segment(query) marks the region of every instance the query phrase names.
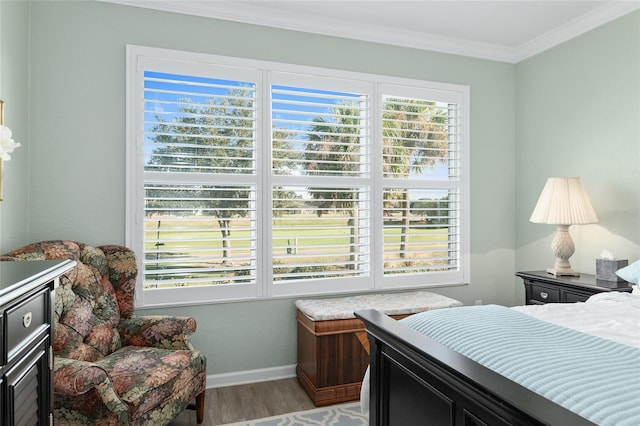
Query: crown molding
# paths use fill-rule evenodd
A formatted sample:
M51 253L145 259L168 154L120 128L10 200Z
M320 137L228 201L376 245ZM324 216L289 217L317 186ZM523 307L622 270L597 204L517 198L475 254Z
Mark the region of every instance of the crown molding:
M449 37L388 27L383 27L325 18L299 13L281 11L258 5L226 1L134 0L98 0L105 2L164 11L289 30L358 40L464 56L510 63L516 63L533 56L617 18L640 8L640 0L611 1L574 20L516 48Z
M516 63L533 56L576 37L636 10L640 9L640 1L635 0L631 1L611 1L574 20L570 21L564 25L542 35L518 47L512 62Z

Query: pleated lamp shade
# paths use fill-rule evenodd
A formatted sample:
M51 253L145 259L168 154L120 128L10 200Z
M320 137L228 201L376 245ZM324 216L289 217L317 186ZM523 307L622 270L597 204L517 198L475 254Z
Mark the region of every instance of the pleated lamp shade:
M563 225L586 224L597 223L598 219L587 193L578 177L554 177L548 179L541 193L537 203L530 218L530 222L537 223Z

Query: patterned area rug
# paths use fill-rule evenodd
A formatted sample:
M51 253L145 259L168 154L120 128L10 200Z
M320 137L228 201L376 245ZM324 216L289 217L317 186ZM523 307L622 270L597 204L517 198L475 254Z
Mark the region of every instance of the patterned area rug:
M361 413L360 402L349 403L329 406L310 410L284 414L284 415L265 418L242 422L228 424L223 426L364 426L368 425L368 415Z

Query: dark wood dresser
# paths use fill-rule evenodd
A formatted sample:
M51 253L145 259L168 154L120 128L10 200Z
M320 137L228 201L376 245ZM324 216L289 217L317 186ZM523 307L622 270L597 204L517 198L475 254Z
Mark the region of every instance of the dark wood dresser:
M53 424L52 373L53 363L52 339L53 327L54 292L59 283L59 277L76 264L70 260L44 260L42 261L10 261L0 262L0 424L8 426L17 426L48 425Z
M629 292L633 291L631 285L625 281L619 282L597 280L595 275L583 274L577 277L569 276L555 276L544 271L534 271L530 272L517 272L516 276L521 277L525 286L526 300L526 304L565 303L583 302L596 293L616 291Z

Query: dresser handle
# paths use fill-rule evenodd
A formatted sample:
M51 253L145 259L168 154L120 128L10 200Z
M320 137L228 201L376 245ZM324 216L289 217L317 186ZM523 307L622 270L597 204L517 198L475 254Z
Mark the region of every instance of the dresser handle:
M29 312L23 316L23 324L25 328L27 328L31 325L32 319L32 312Z
M541 292L540 295L543 299L547 299L548 298L548 294L545 292Z

